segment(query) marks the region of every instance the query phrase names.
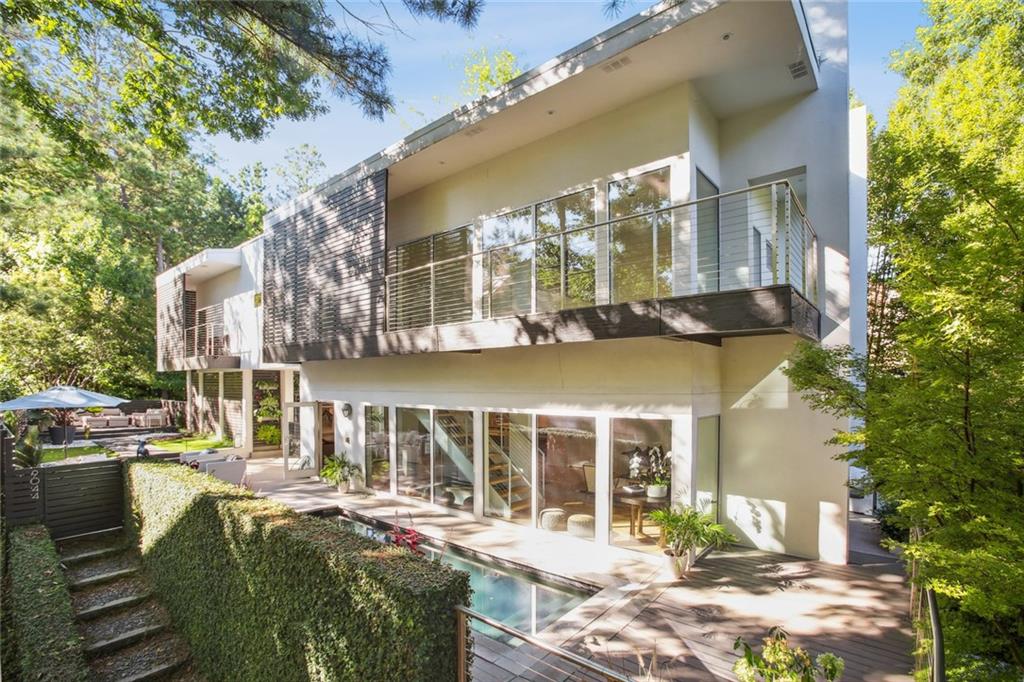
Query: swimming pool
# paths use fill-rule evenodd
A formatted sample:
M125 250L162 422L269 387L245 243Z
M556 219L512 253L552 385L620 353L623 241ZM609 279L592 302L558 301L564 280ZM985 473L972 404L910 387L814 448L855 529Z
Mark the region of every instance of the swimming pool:
M440 553L442 562L469 574L472 591L471 608L504 624L529 634L536 634L594 594L595 590L588 590L547 579L535 574L490 562L480 556L472 556L456 548L450 547L442 553L435 547L425 547L429 557L436 558ZM385 531L356 519L338 515L335 520L344 527L377 540L384 541ZM472 627L489 636L507 642L511 641L511 637L475 620Z

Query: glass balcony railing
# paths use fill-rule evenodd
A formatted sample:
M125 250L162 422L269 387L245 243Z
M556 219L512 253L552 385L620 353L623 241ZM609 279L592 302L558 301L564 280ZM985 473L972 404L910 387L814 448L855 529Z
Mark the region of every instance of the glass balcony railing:
M387 275L387 323L390 331L585 307L787 284L813 303L817 304L817 238L791 185L783 180L524 240L393 272Z

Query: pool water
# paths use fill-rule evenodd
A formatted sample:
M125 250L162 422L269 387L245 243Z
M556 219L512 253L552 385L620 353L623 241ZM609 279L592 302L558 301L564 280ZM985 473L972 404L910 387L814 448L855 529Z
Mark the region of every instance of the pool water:
M506 625L529 634L536 634L591 596L594 592L545 580L541 577L527 572L493 564L450 547L443 553L432 547L426 547L427 555L434 559L440 553L442 562L469 574L472 591L471 608ZM336 521L345 528L384 542L385 532L349 517L339 516ZM510 637L482 623L473 620L473 628L496 639L508 642Z

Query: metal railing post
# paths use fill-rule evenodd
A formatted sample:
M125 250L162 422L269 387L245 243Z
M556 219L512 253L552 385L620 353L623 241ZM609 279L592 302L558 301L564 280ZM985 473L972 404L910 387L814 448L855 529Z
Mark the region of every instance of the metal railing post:
M784 260L784 274L783 283L791 283L791 254L792 246L790 240L792 227L791 222L791 189L788 184L784 184L784 196L785 200L784 207L784 230L783 241L785 245Z
M932 665L930 677L931 682L946 682L944 655L944 643L936 597L933 589L926 589L926 597L932 636Z
M456 644L457 660L457 682L467 682L468 677L467 672L467 662L468 658L467 641L467 617L465 613L460 610L456 609L456 636L457 640Z
M778 217L777 188L777 184L773 183L770 187L771 221L772 231L772 281L773 285L779 283L779 260L778 256L780 245L779 240Z

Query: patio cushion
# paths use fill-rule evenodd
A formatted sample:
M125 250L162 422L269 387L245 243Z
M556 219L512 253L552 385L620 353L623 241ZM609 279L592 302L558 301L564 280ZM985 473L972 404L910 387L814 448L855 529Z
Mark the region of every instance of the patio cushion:
M538 519L540 527L545 530L556 531L566 530L567 514L562 508L547 508L540 511L538 515Z
M594 534L595 521L593 516L588 514L572 514L567 521L567 526L568 532L572 535L583 538L593 538Z

